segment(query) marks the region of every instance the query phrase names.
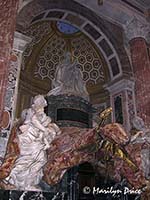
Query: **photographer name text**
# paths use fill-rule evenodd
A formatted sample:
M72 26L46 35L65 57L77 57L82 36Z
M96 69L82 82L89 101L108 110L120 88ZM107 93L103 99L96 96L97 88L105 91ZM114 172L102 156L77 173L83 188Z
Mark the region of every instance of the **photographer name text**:
M139 189L135 189L135 188L130 189L127 187L126 187L122 190L118 189L115 189L112 187L104 189L93 187L93 195L104 194L112 194L112 196L114 196L118 194L122 194L123 193L124 195L129 194L127 195L134 194L139 194L139 195L143 192Z

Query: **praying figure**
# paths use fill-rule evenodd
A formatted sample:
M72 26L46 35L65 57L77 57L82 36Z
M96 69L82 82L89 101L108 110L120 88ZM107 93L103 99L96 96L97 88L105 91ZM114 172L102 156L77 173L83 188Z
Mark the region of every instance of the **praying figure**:
M54 80L52 82L52 90L49 91L47 95L48 96L53 95L57 96L56 95L64 94L73 95L77 96L82 97L87 100L89 100L89 96L87 91L86 86L83 80L81 71L80 70L77 66L77 61L71 62L71 53L67 51L65 59L62 64L58 65L56 69Z

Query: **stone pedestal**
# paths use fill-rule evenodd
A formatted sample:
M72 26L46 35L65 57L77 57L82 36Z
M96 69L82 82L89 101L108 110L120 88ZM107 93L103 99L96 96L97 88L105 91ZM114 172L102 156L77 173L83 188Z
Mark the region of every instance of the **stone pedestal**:
M53 121L57 123L60 127L68 127L72 126L84 128L88 128L92 127L92 105L87 101L80 97L75 96L71 95L59 95L57 96L50 96L46 97L48 104L48 106L46 110L47 114L51 117Z
M55 123L61 127L71 127L71 126L83 128L91 128L92 126L92 106L89 102L84 99L83 98L71 95L59 95L57 96L50 96L46 97L48 104L48 106L45 111L52 119ZM71 168L63 179L62 183L68 185L67 187L68 187L67 191L69 200L77 200L79 196L79 181L78 183L79 177L79 172L80 166L76 166L76 167Z

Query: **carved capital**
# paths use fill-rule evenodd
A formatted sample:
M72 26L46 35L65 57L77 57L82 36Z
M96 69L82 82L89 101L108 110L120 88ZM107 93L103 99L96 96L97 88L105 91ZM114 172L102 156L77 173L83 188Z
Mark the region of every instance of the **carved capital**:
M121 80L115 83L105 87L110 93L111 95L115 95L115 94L120 92L129 90L132 91L134 90L135 83L134 80L121 79Z
M125 33L125 37L128 42L133 39L138 37L142 37L143 38L148 42L150 42L150 25L149 23L140 21L140 20L135 17L133 18L129 21L127 22L125 27L124 28Z
M17 32L15 32L14 38L13 49L22 53L24 50L26 45L31 42L32 39L29 37L24 35L24 34Z

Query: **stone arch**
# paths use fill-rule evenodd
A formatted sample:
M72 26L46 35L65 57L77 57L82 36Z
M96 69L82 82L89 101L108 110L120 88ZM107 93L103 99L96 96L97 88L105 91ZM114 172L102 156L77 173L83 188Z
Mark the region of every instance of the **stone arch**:
M18 94L22 99L23 95L26 99L30 92L32 93L31 96L36 95L36 93L42 93L46 94L50 88L51 80L53 79L53 75L49 73L55 70L57 64L61 62L61 58L58 52L53 53L53 46L54 40L56 44L57 37L63 43L68 41L71 49L72 47L72 54L78 61L79 66L83 74L83 79L87 83L89 93L93 98L93 94L102 93L102 96L105 96L105 88L102 86L107 83L110 79L108 78L107 65L103 57L99 51L96 46L84 33L80 31L74 34L74 33L68 36L59 32L55 26L57 22L51 21L46 21L44 20L31 25L26 33L28 36L29 32L31 37L33 36L33 43L31 42L24 51L22 63L22 68L20 78L20 85ZM42 75L41 68L41 64L39 63L41 56L44 58L46 65L43 63L42 70L43 67L47 70L46 75ZM75 50L78 50L77 46L76 46L79 41L79 49L80 55L75 55ZM47 62L50 58L52 62L52 68L48 67ZM56 53L58 58L59 56L59 60L54 62L53 57ZM39 35L41 39L35 40L39 31L43 36ZM93 56L91 61L89 62L87 55ZM83 64L79 59L80 57L84 58L85 62ZM82 52L85 48L86 54L82 54L81 50ZM47 58L47 53L52 56L49 58ZM82 42L87 45L83 46L82 47ZM62 47L60 47L59 51L62 51ZM45 31L46 31L46 35L43 35ZM88 74L88 78L84 76ZM25 94L21 92L24 90ZM33 28L37 28L37 31ZM84 64L89 64L88 66L86 65ZM97 61L97 64L94 62ZM97 75L92 74L96 73ZM49 32L47 33L47 29ZM36 73L36 77L34 76ZM49 49L49 51L46 50Z
M32 22L30 23L34 23L38 21L45 20L59 20L65 22L70 23L76 27L80 29L80 31L84 33L93 41L100 51L105 59L105 62L106 60L109 71L110 79L113 80L122 75L122 70L119 58L116 51L107 36L96 26L93 23L81 16L77 15L73 12L68 11L64 10L56 9L51 9L41 13L33 18ZM111 63L114 61L115 62L115 66ZM115 70L112 68L115 67Z
M105 96L105 101L103 97L103 101L107 102L107 106L111 104L113 107L115 100L115 95L118 95L118 88L120 84L122 87L120 91L121 95L121 101L125 104L127 97L127 93L128 87L124 92L124 84L128 86L128 82L132 77L132 70L129 59L124 46L123 35L123 28L118 26L107 21L99 16L88 8L72 0L69 1L65 0L60 1L58 0L54 0L50 1L46 0L42 1L36 0L32 0L27 4L19 11L17 19L17 31L24 33L27 28L31 25L39 21L47 20L51 21L51 20L67 22L73 25L79 29L93 42L100 51L104 58L107 63L107 67L109 71L110 78L108 82L103 87L106 93L102 94L107 96ZM125 109L125 111L122 110L122 114L129 119L129 110ZM101 98L100 93L97 98ZM115 120L115 115L111 117ZM127 126L125 121L123 126ZM115 86L112 90L111 86ZM117 91L113 91L115 87ZM97 104L97 102L94 103Z
M70 1L62 0L61 2L57 0L48 2L47 0L43 1L33 0L35 1L31 1L22 8L18 14L17 27L19 31L27 28L30 24L40 20L61 20L72 24L77 27L89 37L96 45L102 53L107 63L109 69L110 77L112 81L123 75L132 71L131 69L129 60L127 56L124 48L118 48L117 43L117 39L114 33L110 33L106 26L105 28L104 21L100 17L93 12L87 8L82 6L78 3L74 1ZM123 62L120 60L126 60L126 65L125 63L123 67Z

